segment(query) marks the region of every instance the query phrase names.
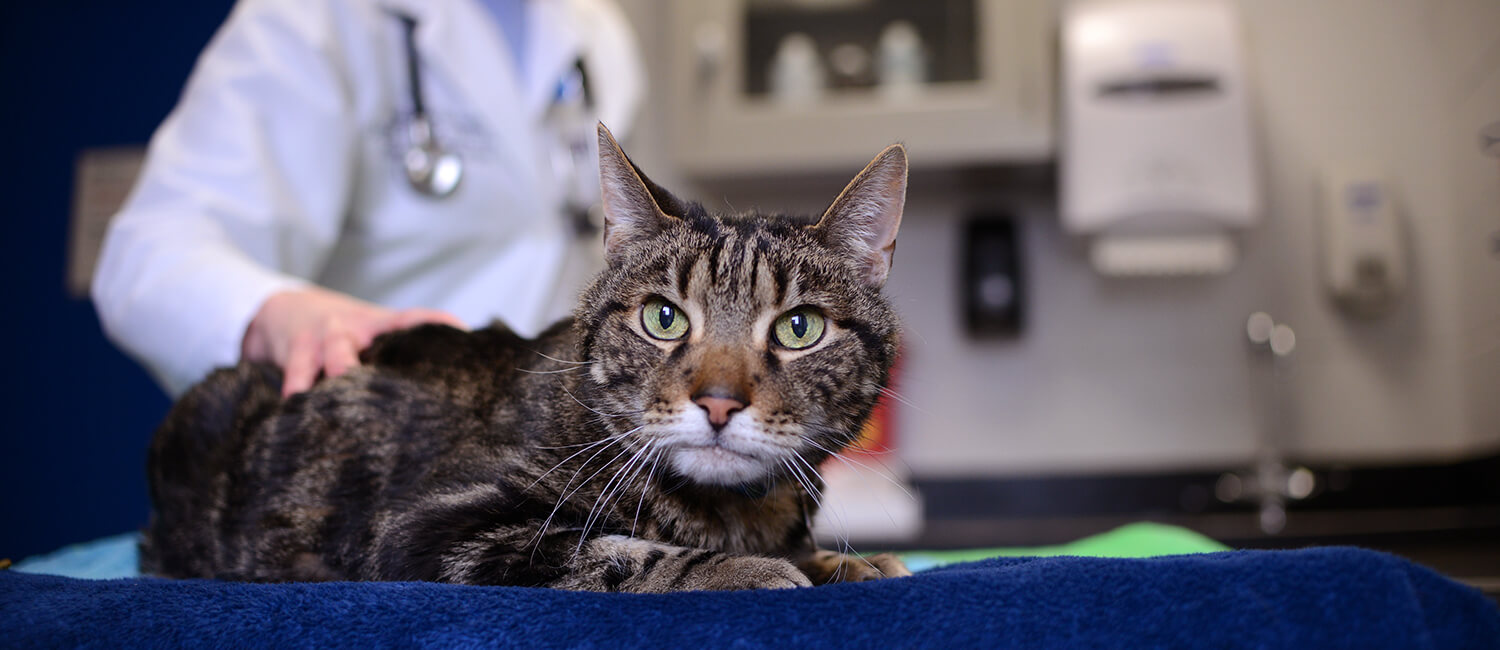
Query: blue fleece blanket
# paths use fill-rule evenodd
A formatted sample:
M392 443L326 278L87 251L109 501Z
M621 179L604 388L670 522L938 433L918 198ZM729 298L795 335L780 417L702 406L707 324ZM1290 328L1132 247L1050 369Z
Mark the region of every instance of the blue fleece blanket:
M539 589L406 583L245 584L141 578L97 581L0 571L0 636L6 646L147 645L353 647L421 646L592 647L959 647L1428 648L1500 648L1500 609L1478 592L1397 557L1359 549L1325 548L1297 551L1240 551L1144 559L1056 558L1003 558L938 568L904 579L783 591L649 595L573 593Z

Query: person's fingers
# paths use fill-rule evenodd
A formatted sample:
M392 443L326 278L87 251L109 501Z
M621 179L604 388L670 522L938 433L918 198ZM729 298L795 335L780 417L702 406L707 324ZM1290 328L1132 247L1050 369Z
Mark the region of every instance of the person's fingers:
M330 378L342 375L350 369L359 365L358 354L359 348L357 342L352 334L339 332L331 335L324 339L323 354L323 368L325 377Z
M395 313L386 325L385 331L402 329L426 323L435 323L449 325L459 329L468 329L467 325L456 316L448 312L434 309L420 308L410 308Z
M283 367L284 371L282 393L284 398L309 389L314 382L321 365L321 347L316 336L308 335L299 335L293 338Z

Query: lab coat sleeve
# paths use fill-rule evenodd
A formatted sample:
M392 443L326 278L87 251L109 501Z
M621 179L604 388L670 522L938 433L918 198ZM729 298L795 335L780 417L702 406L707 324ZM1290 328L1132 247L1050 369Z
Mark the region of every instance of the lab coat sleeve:
M244 331L261 304L273 293L307 284L325 264L342 226L356 162L356 133L333 24L335 9L330 3L272 0L241 1L202 55L175 109L153 136L141 178L108 231L93 280L92 295L107 335L144 364L172 396L179 394L213 368L238 362Z

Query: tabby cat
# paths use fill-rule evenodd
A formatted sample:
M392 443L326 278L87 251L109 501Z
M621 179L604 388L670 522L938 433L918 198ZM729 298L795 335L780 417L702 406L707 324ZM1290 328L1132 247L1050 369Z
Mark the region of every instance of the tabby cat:
M498 325L472 332L432 324L380 337L362 356L362 366L282 401L279 369L259 362L218 370L183 396L154 436L148 466L154 512L142 544L142 570L156 575L258 581L413 580L635 592L792 587L909 574L899 560L887 555L859 558L816 548L808 528L823 489L814 467L855 440L884 386L897 348L897 319L879 291L887 275L904 201L908 165L901 146L888 147L847 186L819 220L760 214L711 214L699 203L681 201L643 176L601 124L599 131L607 267L583 294L574 316L527 340Z

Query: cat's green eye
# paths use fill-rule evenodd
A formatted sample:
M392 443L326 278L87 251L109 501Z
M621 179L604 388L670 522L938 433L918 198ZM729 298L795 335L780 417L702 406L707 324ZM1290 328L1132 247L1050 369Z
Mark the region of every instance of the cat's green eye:
M825 319L821 313L810 307L799 307L784 314L775 321L772 330L773 336L777 343L789 349L805 349L819 342L825 332Z
M689 321L681 309L666 300L658 298L654 298L647 301L643 306L641 316L643 326L647 333L655 338L663 340L675 340L684 336L688 332Z

